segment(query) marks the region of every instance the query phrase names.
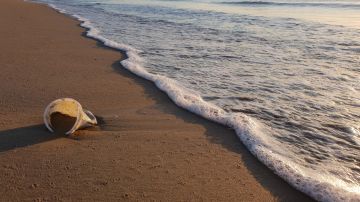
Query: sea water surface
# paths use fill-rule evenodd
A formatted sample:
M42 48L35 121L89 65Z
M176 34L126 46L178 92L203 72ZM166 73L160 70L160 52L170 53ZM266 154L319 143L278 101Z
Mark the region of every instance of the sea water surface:
M89 28L88 35L105 42L106 45L127 51L129 58L122 62L123 66L138 75L155 82L160 89L168 93L169 97L178 105L204 117L234 128L240 139L257 158L277 174L299 190L320 201L360 201L360 25L360 0L322 0L318 1L302 0L265 0L261 1L243 0L179 0L175 1L157 0L39 0L38 2L48 3L66 13L74 16L84 21L83 26Z

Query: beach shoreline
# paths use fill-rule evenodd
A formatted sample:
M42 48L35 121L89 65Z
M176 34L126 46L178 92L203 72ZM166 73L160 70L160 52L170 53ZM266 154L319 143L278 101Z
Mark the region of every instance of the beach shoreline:
M178 107L152 83L136 76L124 69L120 63L126 56L105 46L100 42L84 37L84 29L80 27L78 21L65 16L46 6L17 0L4 0L0 9L2 28L0 35L2 42L0 61L2 68L0 83L3 88L0 94L0 142L1 199L13 201L34 200L153 200L260 201L307 201L311 199L293 188L274 174L251 155L237 138L233 130L206 120ZM73 97L101 118L104 122L97 128L79 131L74 139L51 135L43 125L41 116L46 104L59 97Z

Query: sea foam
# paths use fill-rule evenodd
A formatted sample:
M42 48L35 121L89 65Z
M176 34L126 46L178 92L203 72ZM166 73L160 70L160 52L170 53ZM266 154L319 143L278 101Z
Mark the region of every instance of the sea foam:
M99 30L95 28L89 20L78 15L69 13L65 10L59 8L52 4L47 4L61 13L72 16L81 22L81 26L87 29L86 35L91 38L101 41L106 46L126 52L127 58L121 61L122 66L133 73L141 77L154 82L156 86L167 94L176 105L190 111L207 119L224 125L233 128L239 138L252 154L275 173L297 189L320 201L360 201L360 186L350 186L345 182L330 176L311 174L313 171L300 166L292 161L284 155L282 155L281 146L267 137L266 132L268 129L255 119L240 113L229 113L214 105L203 100L201 96L195 92L185 88L175 81L169 78L163 76L150 73L142 66L142 59L139 55L140 51L133 47L110 40L102 36Z

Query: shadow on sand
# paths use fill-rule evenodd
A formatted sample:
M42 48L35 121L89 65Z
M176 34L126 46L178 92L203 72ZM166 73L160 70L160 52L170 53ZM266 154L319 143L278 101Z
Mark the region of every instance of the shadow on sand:
M60 136L49 133L43 124L38 124L40 125L35 125L24 127L12 129L8 130L0 131L0 152L2 152L14 149L28 146L36 144L47 141L53 140L62 137Z

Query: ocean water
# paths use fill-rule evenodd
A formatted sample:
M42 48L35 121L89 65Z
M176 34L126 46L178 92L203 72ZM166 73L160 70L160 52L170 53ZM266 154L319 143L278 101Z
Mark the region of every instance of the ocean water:
M234 128L239 138L259 160L297 189L320 201L360 201L360 0L322 0L318 1L304 0L267 0L261 1L239 0L88 0L38 0L38 2L47 3L64 13L71 15L83 21L83 26L89 29L88 36L99 39L109 46L126 51L129 58L122 62L123 66L138 75L152 81L178 105L206 118Z

